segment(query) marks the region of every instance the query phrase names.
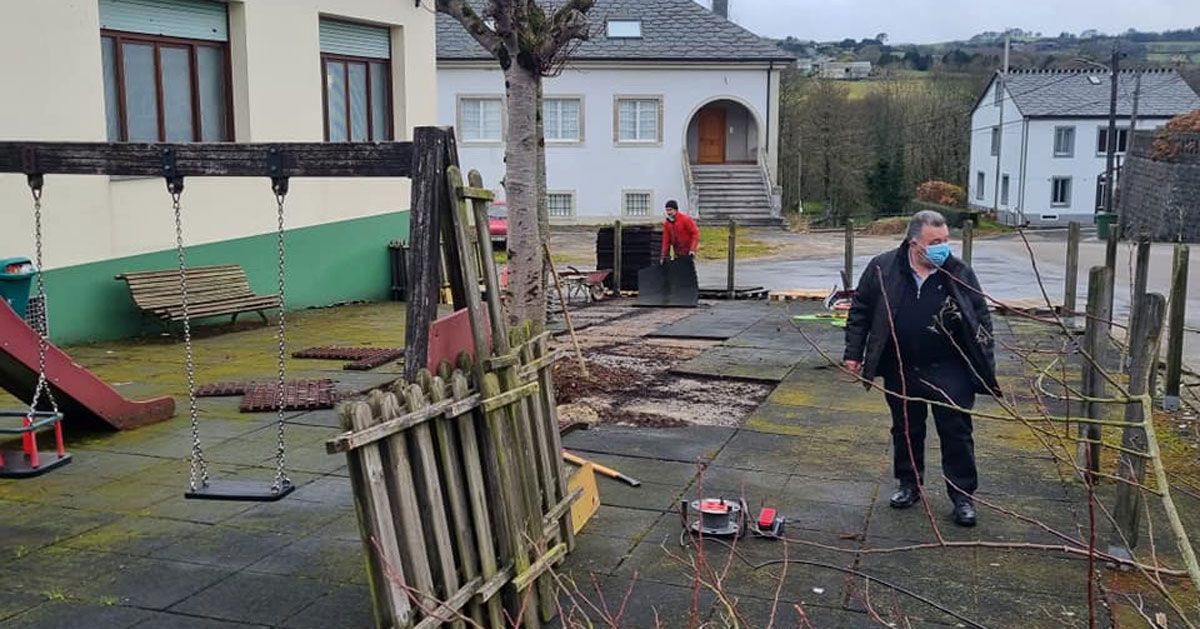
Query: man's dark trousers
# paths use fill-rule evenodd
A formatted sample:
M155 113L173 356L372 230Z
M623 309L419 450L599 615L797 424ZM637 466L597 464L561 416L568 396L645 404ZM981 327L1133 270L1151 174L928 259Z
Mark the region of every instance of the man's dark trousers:
M956 503L964 491L969 496L974 494L978 485L970 414L942 406L915 401L907 401L888 393L887 399L892 415L892 435L895 477L904 485L916 486L918 477L924 481L924 447L927 415L931 406L941 445L943 473L948 480L947 492ZM920 365L906 365L903 382L895 365L883 371L884 383L889 393L896 393L909 397L946 403L968 410L974 406L975 396L969 369L964 360Z

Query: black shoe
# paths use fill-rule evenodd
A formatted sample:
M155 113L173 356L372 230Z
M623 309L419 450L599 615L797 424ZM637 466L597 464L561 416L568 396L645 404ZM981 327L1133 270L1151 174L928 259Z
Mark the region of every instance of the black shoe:
M897 490L890 498L890 505L892 508L901 509L907 508L917 503L920 499L920 493L917 486L901 485Z
M976 510L973 502L968 499L962 499L955 503L953 514L954 520L957 525L965 527L971 527L975 526L977 517Z

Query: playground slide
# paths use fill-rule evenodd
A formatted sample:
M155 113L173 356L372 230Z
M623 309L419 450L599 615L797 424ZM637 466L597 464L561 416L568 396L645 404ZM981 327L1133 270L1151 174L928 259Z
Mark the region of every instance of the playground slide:
M73 362L67 354L50 343L46 356L47 373L57 402L67 424L123 430L130 429L165 420L173 416L175 411L175 400L168 396L145 401L127 400L88 370ZM27 403L33 395L38 377L38 335L4 301L0 299L0 387Z

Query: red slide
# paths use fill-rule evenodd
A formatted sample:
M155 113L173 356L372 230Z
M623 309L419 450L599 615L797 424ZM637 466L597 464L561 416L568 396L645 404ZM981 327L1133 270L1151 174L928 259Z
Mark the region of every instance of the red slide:
M175 414L175 400L169 396L143 401L129 401L88 370L73 362L67 354L50 343L46 356L47 374L60 410L68 425L84 425L122 430L131 429L168 419ZM0 386L15 396L27 402L31 399L37 382L39 336L0 298Z

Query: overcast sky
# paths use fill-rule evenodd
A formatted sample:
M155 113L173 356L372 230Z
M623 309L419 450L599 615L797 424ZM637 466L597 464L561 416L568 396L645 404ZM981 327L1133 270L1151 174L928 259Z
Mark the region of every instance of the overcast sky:
M980 32L1019 28L1048 35L1069 31L1077 34L1083 30L1096 29L1106 32L1122 32L1130 28L1147 31L1188 28L1200 25L1200 0L1003 0L999 2L981 2L966 0L730 0L731 19L762 36L781 38L791 35L801 39L838 40L848 37L859 39L886 31L892 43L927 43L968 38ZM697 0L708 7L712 0Z

